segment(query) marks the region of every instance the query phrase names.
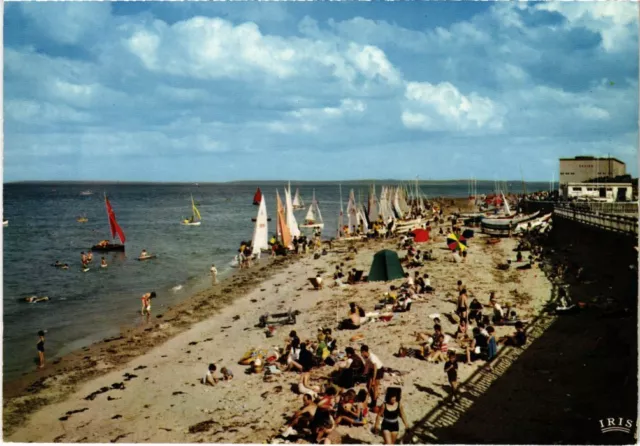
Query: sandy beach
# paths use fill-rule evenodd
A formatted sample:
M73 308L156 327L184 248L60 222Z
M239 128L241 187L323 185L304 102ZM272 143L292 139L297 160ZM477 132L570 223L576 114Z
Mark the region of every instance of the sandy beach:
M332 283L331 272L339 262L368 272L374 253L381 249L397 249L397 239L358 242L356 255L336 246L328 255L315 259L310 255L295 262L291 258L277 265L240 272L217 288L217 295L195 305L190 301L190 309L174 308L142 330L123 332L123 338L101 343L77 353L88 366L84 371L77 371L77 358L65 358L53 374L41 379L19 398L13 398L5 408L6 440L40 442L228 442L261 443L273 439L291 414L301 406L301 396L294 391L299 375L289 372L276 376L272 382L263 382L263 375L248 375L238 361L250 347L267 348L283 345L290 330L295 329L302 340L314 338L318 327L332 327L340 351L350 345L357 348L365 342L386 366L401 373L386 375L381 389L394 384L403 388L403 403L410 426L447 396L448 384L441 365L395 355L401 345L409 347L414 344L412 332L432 330L431 313L440 313L444 332L452 336L457 326L445 316L454 312L457 280L463 280L473 297L486 305L490 291L496 291L501 301L515 303L522 318L535 316L550 297L551 285L540 269L502 271L495 268L497 264L515 258L516 239L504 239L497 245L488 245L484 236L478 234L471 242L467 263L454 264L441 236L424 245L434 250L435 260L426 263L420 270L429 274L436 292L414 306L409 313L397 313L390 322L373 321L355 332L336 330L337 320L345 317L349 302L356 302L370 312L391 284L400 285L403 281L362 283L342 289L327 287L314 291L307 280L320 272L328 286ZM267 338L263 329L255 327L261 314L291 309L300 311L296 325L278 326L272 338ZM199 383L209 362L232 369L235 379L211 387ZM371 432L370 425L360 428L340 426L336 432L343 437L366 443L380 442ZM461 383L485 363L477 361L469 365L460 364L459 374ZM332 368L326 366L313 370L313 378L328 376ZM118 356L118 345L136 344L139 357L131 349ZM514 332L512 327L496 327L498 337ZM5 398L21 393L14 385ZM354 334L363 334L363 340L349 342ZM174 321L176 311L183 316ZM26 414L27 421L18 422ZM451 348L458 348L452 340Z

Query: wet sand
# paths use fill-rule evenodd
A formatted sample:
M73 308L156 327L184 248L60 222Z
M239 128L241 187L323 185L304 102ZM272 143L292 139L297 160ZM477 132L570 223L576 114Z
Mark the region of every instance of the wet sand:
M366 342L387 366L400 371L402 376L386 376L381 386L399 385L403 387L403 401L410 426L446 396L447 383L443 365L394 356L401 344L412 346L414 330L431 331L433 323L428 314L441 313L444 331L452 336L457 326L444 315L455 311L455 281L462 279L474 296L487 305L489 292L495 289L503 303L514 302L521 317L530 317L538 313L551 294L551 285L539 269L499 271L496 264L515 258L515 240L505 239L497 245L489 245L480 233L472 241L467 264L454 264L441 236L424 246L434 250L435 259L419 270L429 274L436 291L423 302L415 302L410 313L397 314L390 322L371 322L355 332L335 330L337 320L345 316L349 301L355 301L370 312L391 284L400 285L401 280L390 283L364 283L340 289L326 287L321 291L312 290L307 279L319 273L325 277L325 285L331 285L330 275L339 261L368 272L373 254L381 248L395 249L398 240L358 242L358 254L348 253L335 243L330 253L316 260L310 255L301 259L262 260L273 264L239 272L224 282L153 319L147 328L124 330L120 338L105 341L73 354L18 382L5 385L5 440L13 441L58 442L231 442L260 443L273 439L289 415L300 406L301 398L291 387L298 382L298 375L291 373L280 374L271 382L264 382L262 375L248 375L238 361L250 347L281 346L291 329L296 329L302 340L314 338L318 326L332 327L340 350L351 344L355 349ZM278 326L273 338L266 338L264 330L255 327L261 314L285 311L289 308L300 311L296 325ZM236 378L211 388L199 383L209 362L231 368ZM359 428L339 427L336 434L364 443L380 442L369 430L370 426ZM460 364L459 376L461 383L484 363L477 362L470 365ZM313 372L315 377L328 376L332 368L326 366ZM513 333L513 327L497 327L497 336ZM360 342L349 342L356 332L365 336Z

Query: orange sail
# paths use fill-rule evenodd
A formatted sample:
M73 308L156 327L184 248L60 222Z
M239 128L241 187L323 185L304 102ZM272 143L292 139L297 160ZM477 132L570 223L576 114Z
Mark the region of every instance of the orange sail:
M292 245L292 241L290 231L286 223L285 211L280 197L278 192L276 189L277 207L277 232L280 238L283 245L289 249Z

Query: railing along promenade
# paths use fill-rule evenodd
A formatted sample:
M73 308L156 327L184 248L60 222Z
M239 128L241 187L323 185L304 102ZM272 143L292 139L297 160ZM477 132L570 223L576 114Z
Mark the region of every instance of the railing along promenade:
M576 206L572 207L557 203L554 209L554 217L558 217L570 220L601 229L628 235L638 236L638 223L637 204L631 203L636 205L636 212L634 216L628 215L621 215L621 213L608 213Z

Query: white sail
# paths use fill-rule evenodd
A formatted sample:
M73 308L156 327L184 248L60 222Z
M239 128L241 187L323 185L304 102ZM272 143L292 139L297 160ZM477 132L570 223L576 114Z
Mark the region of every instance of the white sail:
M363 232L365 233L369 231L369 225L366 217L366 213L363 207L361 205L358 210L359 215L363 226Z
M305 217L305 224L315 223L317 218L316 215L314 207L314 203L313 201L311 205L309 208L307 213Z
M356 229L358 225L357 210L355 201L355 197L354 190L351 188L349 200L347 207L348 221L349 234L354 234Z
M400 194L399 189L396 189L394 195L393 203L396 214L400 219L403 218L403 214L402 209L400 205L400 200L399 196Z
M369 209L368 216L371 223L375 222L378 218L379 214L379 210L378 201L376 196L375 185L371 186L371 194L369 198Z
M299 193L299 189L297 187L295 195L293 199L292 204L294 208L304 208L304 203Z
M262 250L269 250L268 239L268 222L267 209L264 194L261 199L257 215L252 242L252 247L254 254Z
M293 211L293 207L290 189L290 187L287 189L285 189L286 213L286 222L291 234L291 237L296 237L300 236L300 231L296 220Z
M305 224L322 224L323 222L320 210L317 202L315 198L315 189L313 192L312 202L305 217Z
M503 200L504 206L504 208L506 215L510 215L511 213L510 207L509 206L508 201L505 196L504 193L501 192Z

